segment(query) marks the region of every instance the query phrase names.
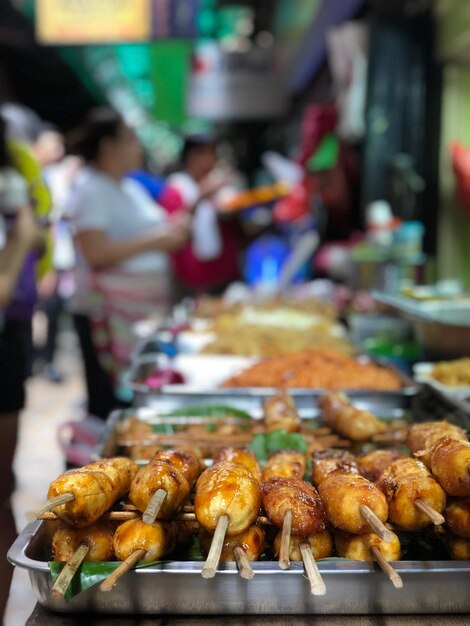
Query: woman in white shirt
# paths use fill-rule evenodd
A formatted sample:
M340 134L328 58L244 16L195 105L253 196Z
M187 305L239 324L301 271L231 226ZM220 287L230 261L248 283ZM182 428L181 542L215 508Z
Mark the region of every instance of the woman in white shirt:
M90 343L86 325L91 332L92 345L100 358L100 365L106 372L111 385L115 383L120 370L128 363L133 341L131 329L134 322L152 313L164 316L169 312L171 279L168 253L176 251L184 245L189 234L189 225L187 217L168 220L166 213L153 202L136 182L123 179L126 174L140 166L143 151L134 132L114 110L100 108L90 112L74 150L84 159L86 166L73 188L69 204L75 231L78 255L77 291L73 305L74 313L79 315L79 334L84 355L89 395L89 411L105 418L114 400L104 389L104 382L97 389L95 368L90 371L90 345L85 355L84 343Z

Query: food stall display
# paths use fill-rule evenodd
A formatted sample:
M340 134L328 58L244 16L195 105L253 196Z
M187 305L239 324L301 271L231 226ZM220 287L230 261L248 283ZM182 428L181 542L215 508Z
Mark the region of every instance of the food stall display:
M444 421L414 424L404 419L385 423L369 411L356 407L343 393L328 392L319 401L320 414L300 415L291 397L282 392L264 402L261 418L230 416L231 407L217 407L221 429L216 434L219 442L208 459L189 437L168 449L168 441L155 439L152 457L139 469L130 459L113 456L90 464L77 472L90 480L77 488L66 473L51 484L48 502L38 514L41 520L26 528L10 551L11 562L28 569L40 603L60 611L136 612L148 613L166 610L184 613L193 602L192 612L271 613L282 608L283 612L329 613L371 612L379 607L388 612L437 612L450 609L438 592L445 575L446 599L456 603L452 610L470 610L463 588L469 569L466 562L470 532L468 511L470 448L464 429ZM132 421L116 420L101 448L102 453L120 454L132 451L125 437L140 435L142 445L152 433L128 428L139 420L138 410ZM222 430L231 417L248 425L252 440L233 446L233 430ZM259 438L277 437L277 445L266 460L253 440L253 433ZM255 597L265 583L276 591L261 605ZM209 412L204 429L210 436L216 420L206 406L198 418ZM419 599L418 589L424 584L437 592ZM360 592L374 590L374 605ZM107 502L104 511L96 509L96 498ZM96 490L95 481L102 480L103 499ZM180 585L186 589L185 599L177 601ZM329 447L342 440L349 450ZM223 585L231 595L213 593ZM155 421L157 429L167 428L164 422ZM352 605L352 587L358 596Z

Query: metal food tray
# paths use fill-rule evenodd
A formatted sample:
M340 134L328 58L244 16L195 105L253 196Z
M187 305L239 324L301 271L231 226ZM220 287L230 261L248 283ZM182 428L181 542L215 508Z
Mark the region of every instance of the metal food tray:
M40 604L51 610L67 613L88 612L111 614L412 614L465 613L470 611L470 562L438 561L400 561L392 564L403 579L403 588L397 591L384 574L373 564L347 560L318 562L327 590L325 596L312 596L302 563L294 562L289 570L281 571L275 562L256 562L252 564L256 576L250 581L240 579L235 563L226 563L220 566L214 579L208 580L201 577L202 562L167 561L160 565L129 572L111 592L104 593L96 586L80 593L68 603L51 595L52 579L44 553L48 541L45 523L39 521L28 525L20 534L8 552L8 558L11 563L28 571L33 590Z
M158 416L167 412L184 407L179 398L175 397L162 396L158 402L151 406L129 409L116 410L109 416L104 430L101 435L98 443L93 450L92 457L95 461L106 457L118 456L122 454L118 441L119 437L118 428L121 422L130 417L135 417L145 422L156 424L163 423L164 420L159 420ZM374 407L375 413L385 419L400 419L409 417L405 410L396 408L387 413L383 406L366 403L366 407ZM309 407L305 407L299 410L299 414L302 419L311 420L319 418L320 414L317 408L311 403ZM253 419L261 419L263 415L260 399L256 397L257 407L250 411ZM184 425L188 423L183 416L173 419L173 424ZM239 402L235 408L242 408Z
M158 362L155 356L146 356L133 363L127 371L123 383L134 391L134 406L153 406L156 402L160 403L163 398L182 403L178 406L191 405L199 403L219 403L229 404L234 403L241 409L249 411L258 409L262 400L275 394L279 390L275 388L263 387L247 387L227 388L210 385L205 386L185 384L171 385L165 385L159 388L152 388L140 381L145 379ZM379 415L386 414L396 408L407 409L411 404L412 399L418 392L419 386L409 378L400 374L403 386L400 390L394 391L359 390L343 390L359 408L375 411L379 409ZM298 409L306 409L316 405L319 397L325 393L326 389L304 388L287 388L286 390L295 400Z
M426 358L431 360L462 357L470 355L470 298L442 301L422 302L397 294L386 294L378 292L373 292L372 297L379 302L386 305L408 317L413 323L418 337L425 351Z

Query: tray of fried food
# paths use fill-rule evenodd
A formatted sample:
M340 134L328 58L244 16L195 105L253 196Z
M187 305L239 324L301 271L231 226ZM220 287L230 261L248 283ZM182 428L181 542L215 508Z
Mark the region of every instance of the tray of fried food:
M195 450L162 450L141 468L114 458L84 467L75 476L102 473L111 495L104 500L108 508L98 516L91 484L81 485L81 493L60 503L52 498L69 495L71 481L60 477L50 485L48 511L41 511L41 517L60 525L51 537L38 523L22 534L10 552L9 560L30 570L38 600L53 609L81 611L92 605L97 612L153 612L167 610L184 613L193 602L193 613L242 611L249 613L296 612L296 597L301 593L305 613L334 611L339 613L370 612L438 612L451 600L458 611L470 610L463 590L469 581L470 499L470 445L463 430L444 422L417 424L406 430L406 442L413 455L393 449L379 449L359 454L337 448L305 451L279 450L262 463L244 446L223 447L206 470ZM58 576L52 586L51 572L44 561L50 557L70 563L76 587L84 584L86 566L74 562L80 549L88 562L111 561L105 578L95 575L93 586L78 593L67 604ZM295 403L282 397L275 397L265 409L269 426L296 427ZM262 605L255 600L258 582L275 591ZM144 520L155 494L165 493L151 519ZM217 591L219 578L230 592L230 602ZM425 583L430 597L416 602L417 591ZM118 508L114 498L129 498L130 504ZM431 547L426 559L419 550L424 541ZM242 584L254 585L248 599ZM186 589L185 599L177 603L181 586ZM348 588L354 588L357 598L353 604ZM37 559L40 542L44 560ZM335 403L327 411L342 411ZM375 436L369 432L367 446ZM195 545L201 557L195 559Z

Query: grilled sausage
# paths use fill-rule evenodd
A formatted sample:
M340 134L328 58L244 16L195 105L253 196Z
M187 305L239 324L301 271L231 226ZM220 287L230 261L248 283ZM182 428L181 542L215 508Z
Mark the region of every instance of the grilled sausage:
M305 537L324 530L326 521L324 508L318 492L311 484L297 479L274 478L262 483L263 506L270 521L278 527L282 528L285 516L289 510L292 514L292 534Z
M199 478L196 485L196 494L194 504L196 517L200 525L210 532L214 532L219 519L223 515L228 516L229 520L227 531L227 536L238 535L250 527L257 517L261 502L261 494L258 482L247 468L239 464L226 461L222 461L206 469Z
M318 489L325 506L327 517L330 522L335 528L356 534L364 534L370 532L370 526L363 518L360 511L360 504L368 506L383 523L388 519L388 508L385 496L375 485L360 475L336 473L331 474L319 485Z
M342 450L326 449L312 453L312 482L317 486L333 472L340 472L350 474L359 474L356 461L353 455L346 451Z
M252 474L258 482L261 482L261 469L255 456L255 455L247 450L230 447L221 450L214 458L214 463L217 463L221 461L226 461L238 463L246 467Z
M262 472L262 480L266 481L272 478L291 478L303 480L306 469L306 458L302 453L293 451L280 451L270 455Z
M353 406L349 399L343 392L331 391L321 397L318 402L318 406L322 410L325 423L338 433L354 441L367 441L371 439L373 435L384 432L386 428L385 424L368 411L362 410Z
M162 504L158 514L158 519L167 520L172 518L176 512L180 510L189 497L190 490L188 482L178 469L167 461L155 460L140 469L132 481L129 494L129 499L139 511L144 512L155 492L159 489L163 489L167 494Z
M389 517L392 522L403 529L413 531L419 530L433 523L429 517L418 509L415 504L416 499L422 499L440 514L444 509L446 501L445 493L437 482L433 478L423 463L411 458L405 458L393 462L389 467L385 469L377 485L386 496L389 508Z
M73 555L80 545L86 545L89 550L84 560L96 562L99 561L108 561L114 558L113 540L115 528L112 524L103 521L99 521L85 528L75 528L64 523L61 523L55 532L52 539L52 548L54 560L64 562L68 561Z
M325 529L307 537L302 537L291 535L289 553L289 559L292 561L301 561L302 557L300 547L301 544L305 543L309 544L313 556L315 560L326 558L332 556L333 550L333 540L329 531ZM276 558L279 555L281 543L282 532L279 532L274 541L274 549Z

